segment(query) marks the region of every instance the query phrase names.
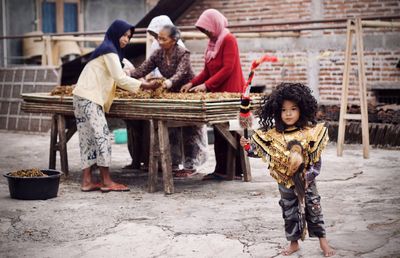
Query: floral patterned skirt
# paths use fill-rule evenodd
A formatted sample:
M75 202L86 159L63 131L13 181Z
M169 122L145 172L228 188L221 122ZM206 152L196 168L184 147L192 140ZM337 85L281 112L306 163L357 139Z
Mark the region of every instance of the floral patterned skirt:
M73 100L73 104L79 138L81 161L81 168L84 169L90 167L95 164L98 166L109 167L111 163L111 144L110 133L105 116L104 112L101 106L91 101L74 95Z

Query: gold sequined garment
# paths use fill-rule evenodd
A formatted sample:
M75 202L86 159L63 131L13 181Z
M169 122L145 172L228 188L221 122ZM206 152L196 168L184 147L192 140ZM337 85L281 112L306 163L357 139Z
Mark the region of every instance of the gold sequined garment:
M327 127L325 127L324 123L319 123L312 127L307 127L303 129L297 129L290 131L286 131L282 133L278 132L275 128L267 131L256 130L252 137L252 142L255 144L257 155L270 164L268 167L271 175L279 184L283 184L285 187L289 188L294 185L293 179L292 179L288 170L289 158L290 153L287 148L287 143L293 140L297 140L303 146L303 156L305 165L304 167L306 168L315 163L320 159L321 153L327 144L329 139L327 131Z

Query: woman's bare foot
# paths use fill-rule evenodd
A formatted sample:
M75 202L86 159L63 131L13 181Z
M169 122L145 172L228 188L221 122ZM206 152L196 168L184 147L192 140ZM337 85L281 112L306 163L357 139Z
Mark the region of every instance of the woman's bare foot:
M83 192L87 192L101 190L99 189L103 186L102 185L101 183L97 183L89 182L91 183L82 184L81 187L81 191Z
M326 238L319 238L320 246L323 252L325 257L330 257L336 254L335 250L330 247L328 243Z
M296 252L300 249L299 246L298 241L291 241L288 247L281 252L282 255L284 256L288 256L294 253L295 252Z
M123 192L130 191L130 190L127 185L117 183L115 182L110 182L112 183L105 184L99 189L103 192L108 192L112 191L119 192Z

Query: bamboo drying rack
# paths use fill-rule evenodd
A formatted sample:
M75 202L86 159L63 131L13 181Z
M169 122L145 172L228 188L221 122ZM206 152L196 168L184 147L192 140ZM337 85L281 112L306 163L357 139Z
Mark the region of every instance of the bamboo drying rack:
M251 172L247 155L240 146L237 139L229 130L226 125L229 120L237 119L241 100L237 98L188 100L170 99L115 99L107 116L120 118L126 120L148 120L150 125L149 164L148 191L154 193L157 189L158 160L162 163L164 193L169 194L174 193L174 184L172 174L168 128L204 124L211 125L220 132L229 144L228 149L227 174L229 179L233 180L235 171L236 157L235 152L238 152L245 182L251 181ZM77 130L75 122L72 101L72 97L52 96L48 93L30 93L22 94L23 102L21 108L24 112L53 114L52 119L50 142L49 168L55 168L56 162L56 152L60 151L61 170L68 176L67 142ZM254 107L260 104L261 98L256 96L252 101Z

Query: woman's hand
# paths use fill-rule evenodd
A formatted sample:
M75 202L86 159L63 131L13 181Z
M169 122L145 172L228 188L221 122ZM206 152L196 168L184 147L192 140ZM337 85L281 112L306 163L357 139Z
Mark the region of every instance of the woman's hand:
M249 144L250 144L250 140L242 136L240 139L240 144L243 148L244 147Z
M194 93L202 92L206 92L207 90L206 86L203 82L203 84L201 84L190 89L189 92L196 92Z
M194 85L190 82L182 86L180 92L185 93L189 91L193 86Z
M156 82L157 81L153 81L149 82L146 81L142 82L142 83L140 87L145 90L154 90L161 86L162 85Z

